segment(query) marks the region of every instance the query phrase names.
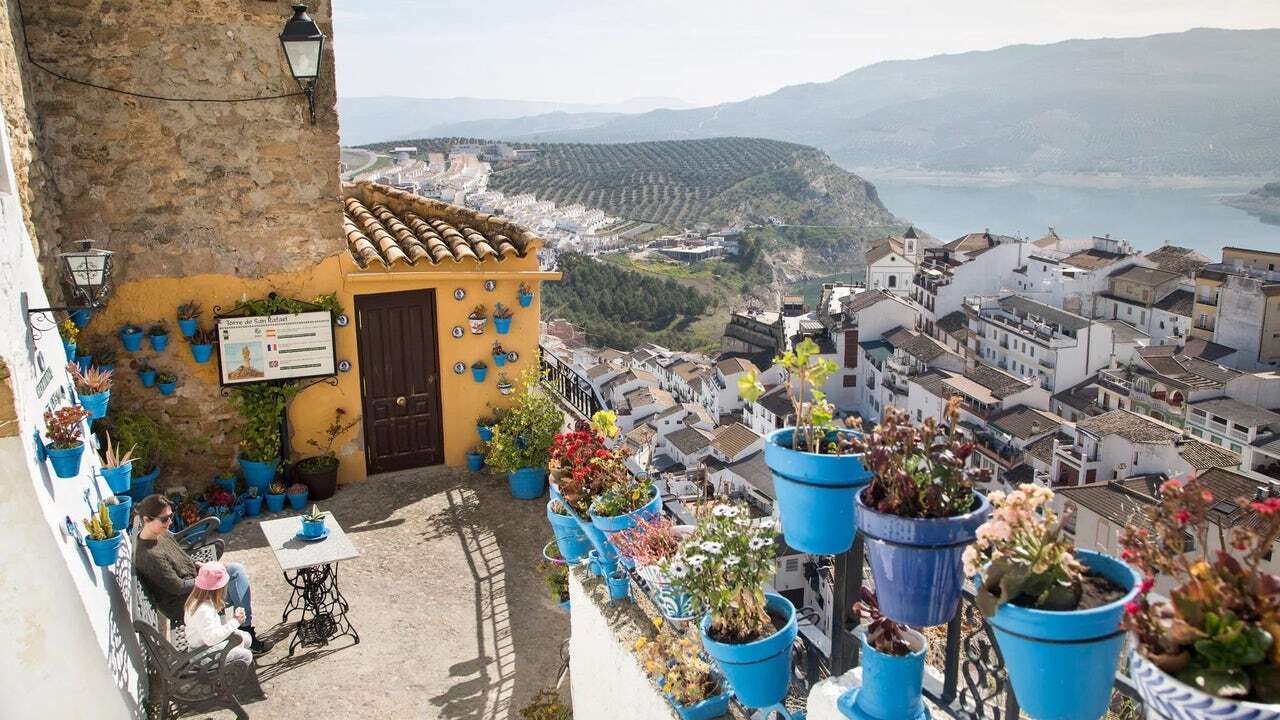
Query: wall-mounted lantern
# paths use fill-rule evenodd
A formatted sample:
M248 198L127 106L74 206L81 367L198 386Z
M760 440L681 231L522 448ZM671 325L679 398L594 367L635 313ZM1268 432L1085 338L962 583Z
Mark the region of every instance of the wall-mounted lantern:
M323 44L325 36L315 22L306 13L307 7L304 3L291 6L295 14L287 21L279 37L292 74L302 88L307 100L312 125L316 124L314 92L319 78Z
M73 312L84 310L97 310L104 306L106 297L110 292L113 267L113 253L108 250L92 248L93 240L77 241L83 248L79 250L59 253L59 275L68 296L69 304L65 306L27 309L28 316L39 315L56 311ZM37 338L40 328L32 327ZM25 293L23 293L23 303L25 304Z

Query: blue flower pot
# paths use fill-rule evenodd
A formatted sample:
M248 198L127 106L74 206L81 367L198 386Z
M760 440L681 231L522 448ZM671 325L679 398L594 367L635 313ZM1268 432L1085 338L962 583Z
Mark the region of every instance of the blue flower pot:
M152 369L138 371L138 376L143 386L149 388L154 386L157 374L157 370Z
M178 319L178 324L183 337L192 337L196 331L198 326L198 319Z
M677 704L668 692L668 699L682 720L712 720L728 714L728 707L731 696L729 692L725 691L715 696L706 699L696 704L687 706Z
M122 344L126 351L133 352L138 352L141 348L143 334L141 331L133 332L126 332L122 330L119 335Z
M130 519L133 500L127 495L116 495L117 503L113 505L108 505L108 514L114 530L128 532L130 528Z
M592 576L597 577L603 577L605 574L605 563L601 558L597 550L593 549L588 552L588 567Z
M493 359L495 366L500 367L505 366L507 359L505 354L494 354Z
M234 495L236 491L236 477L220 477L214 477L214 484L220 488Z
M113 494L119 495L128 492L130 488L132 479L132 460L130 462L115 468L111 468L103 467L100 472Z
M513 318L509 317L505 318L494 317L494 325L495 329L498 334L507 334L509 333Z
M769 434L764 445L764 458L772 473L782 532L788 545L811 554L830 555L843 553L851 547L855 535L854 514L854 494L872 480L872 474L863 467L861 455L831 455L791 450L791 444L794 428L784 428Z
M522 307L528 308L532 303L534 297L533 293L518 293L518 302L521 308Z
M488 367L472 367L471 371L474 381L478 383L483 383L487 375Z
M1108 710L1120 653L1125 643L1125 635L1120 625L1127 605L1139 592L1140 576L1126 564L1105 554L1079 549L1076 556L1085 566L1128 590L1123 597L1101 607L1076 611L1043 611L1005 603L986 621L993 631L1017 700L1024 711L1038 720L1096 720ZM1070 672L1045 672L1049 668L1070 668Z
M282 494L268 494L265 496L266 506L268 511L274 513L280 512L283 510L286 500L286 495Z
M190 344L190 350L195 363L202 364L209 362L213 348L213 344Z
M169 342L170 337L168 333L160 335L154 335L148 334L147 338L154 352L161 352L165 350Z
M470 472L477 472L481 470L484 464L484 455L477 453L467 453L467 465Z
M616 570L607 575L606 580L610 602L619 602L628 599L630 595L630 576L624 571L620 570Z
M77 447L65 449L60 449L46 445L46 454L53 467L55 475L60 478L67 479L78 477L82 458L85 449L82 441Z
M261 514L263 504L263 496L259 495L255 497L244 495L242 499L244 510L244 515L248 517L255 517Z
M132 480L128 493L136 503L149 495L153 494L155 480L160 476L160 468L156 467L150 472L141 476L135 476Z
M109 567L115 564L118 558L120 546L123 538L123 532L117 531L115 535L110 539L98 541L86 537L85 541L90 553L94 565L101 567Z
M69 342L64 340L63 343L67 363L76 362L76 353L77 343L73 341Z
M278 459L267 462L251 461L238 457L238 463L247 485L259 489L260 494L265 494L276 475L279 463Z
M92 309L86 308L73 311L69 314L69 318L77 328L83 329L89 322L93 313Z
M960 601L964 579L961 559L964 548L975 540L976 529L990 516L991 506L982 494L974 492L977 506L966 514L948 518L926 519L910 518L876 512L863 504L861 492L856 497L856 520L859 531L863 533L867 557L874 578L881 610L890 619L912 627L924 627L945 624L955 615Z
M237 517L234 511L230 511L225 514L219 516L219 532L223 534L229 533L234 527L237 521Z
M615 562L620 558L617 549L609 539L616 533L630 529L636 526L640 518L655 517L661 513L661 498L654 487L654 497L640 509L633 512L613 517L600 516L593 513L589 513L591 525L602 534L603 541L602 546L597 548L601 550L601 555L606 561Z
M176 390L176 382L170 382L168 383L157 383L157 387L163 396L172 396Z
M287 497L290 507L294 510L301 511L305 508L308 497L308 492L303 492L301 493L288 493Z
M886 720L891 719L914 720L931 717L922 700L922 686L927 645L924 636L913 630L908 630L908 643L913 650L906 656L893 656L879 652L866 641L865 632L860 632L862 679L861 686L847 691L837 699L837 708L847 717L856 720Z
M491 441L493 436L492 426L477 425L477 431L481 439L486 442Z
M324 534L325 524L324 519L317 521L304 520L302 521L302 533L304 537L311 538L317 538Z
M705 650L717 663L734 693L743 705L752 708L765 708L781 702L785 698L791 679L791 646L797 634L794 605L783 596L766 592L767 607L787 618L785 627L765 638L748 643L738 644L720 643L706 634L711 621L710 613L704 616L699 626Z
M90 414L90 419L95 420L101 419L106 416L110 397L110 389L99 393L83 394L79 395L80 403Z
M568 615L571 611L570 600L565 600L558 603L558 607Z
M531 500L541 497L546 487L546 468L521 468L508 474L509 485L511 493L516 499Z
M581 560L591 548L590 542L580 527L578 521L571 515L564 515L556 513L552 510L552 505L556 500L549 500L546 509L547 517L555 535L556 542L562 558L573 565Z

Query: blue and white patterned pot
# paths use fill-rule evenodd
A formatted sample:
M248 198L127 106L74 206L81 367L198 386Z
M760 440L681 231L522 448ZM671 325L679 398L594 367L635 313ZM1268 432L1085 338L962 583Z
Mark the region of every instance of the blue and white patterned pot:
M1211 696L1193 688L1172 677L1149 661L1135 649L1129 653L1129 675L1144 702L1147 720L1280 720L1280 706L1229 700Z

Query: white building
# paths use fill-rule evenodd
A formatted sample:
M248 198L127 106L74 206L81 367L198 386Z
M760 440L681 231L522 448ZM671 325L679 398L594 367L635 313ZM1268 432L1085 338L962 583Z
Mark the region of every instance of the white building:
M937 326L939 319L961 309L966 297L996 293L1011 286L1014 270L1024 265L1028 244L1015 238L983 232L967 235L940 247L924 249L913 283L911 299L920 311L921 329L932 336L945 340Z
M969 320L969 356L1020 377L1031 378L1052 393L1079 383L1099 370L1112 364L1114 352L1112 327L1017 295L1006 296L970 298L965 305Z
M909 227L902 237L890 236L870 246L865 252L866 286L870 289L882 289L906 297L912 293L912 281L917 269L919 258L919 239L914 227Z
M1241 461L1240 456L1227 450L1194 438L1185 438L1179 428L1127 410L1115 410L1096 416L1083 419L1076 423L1073 444L1058 446L1054 459L1052 477L1054 486L1070 486L1090 483L1100 480L1121 479L1140 474L1159 474L1176 475L1218 467L1237 468Z
M1107 288L1110 275L1127 266L1142 262L1127 241L1113 239L1108 236L1074 240L1063 240L1050 230L1054 242L1046 243L1044 239L1033 244L1024 264L1016 270L1008 286L1020 294L1068 311L1087 316L1093 315L1093 303L1097 294Z

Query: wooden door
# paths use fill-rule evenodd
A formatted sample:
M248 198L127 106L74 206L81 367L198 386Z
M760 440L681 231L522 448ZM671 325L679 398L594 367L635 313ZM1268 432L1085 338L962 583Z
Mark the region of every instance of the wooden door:
M362 392L363 417L367 470L375 473L443 463L443 441L440 390L440 371L436 332L435 296L433 289L355 296L355 303Z

